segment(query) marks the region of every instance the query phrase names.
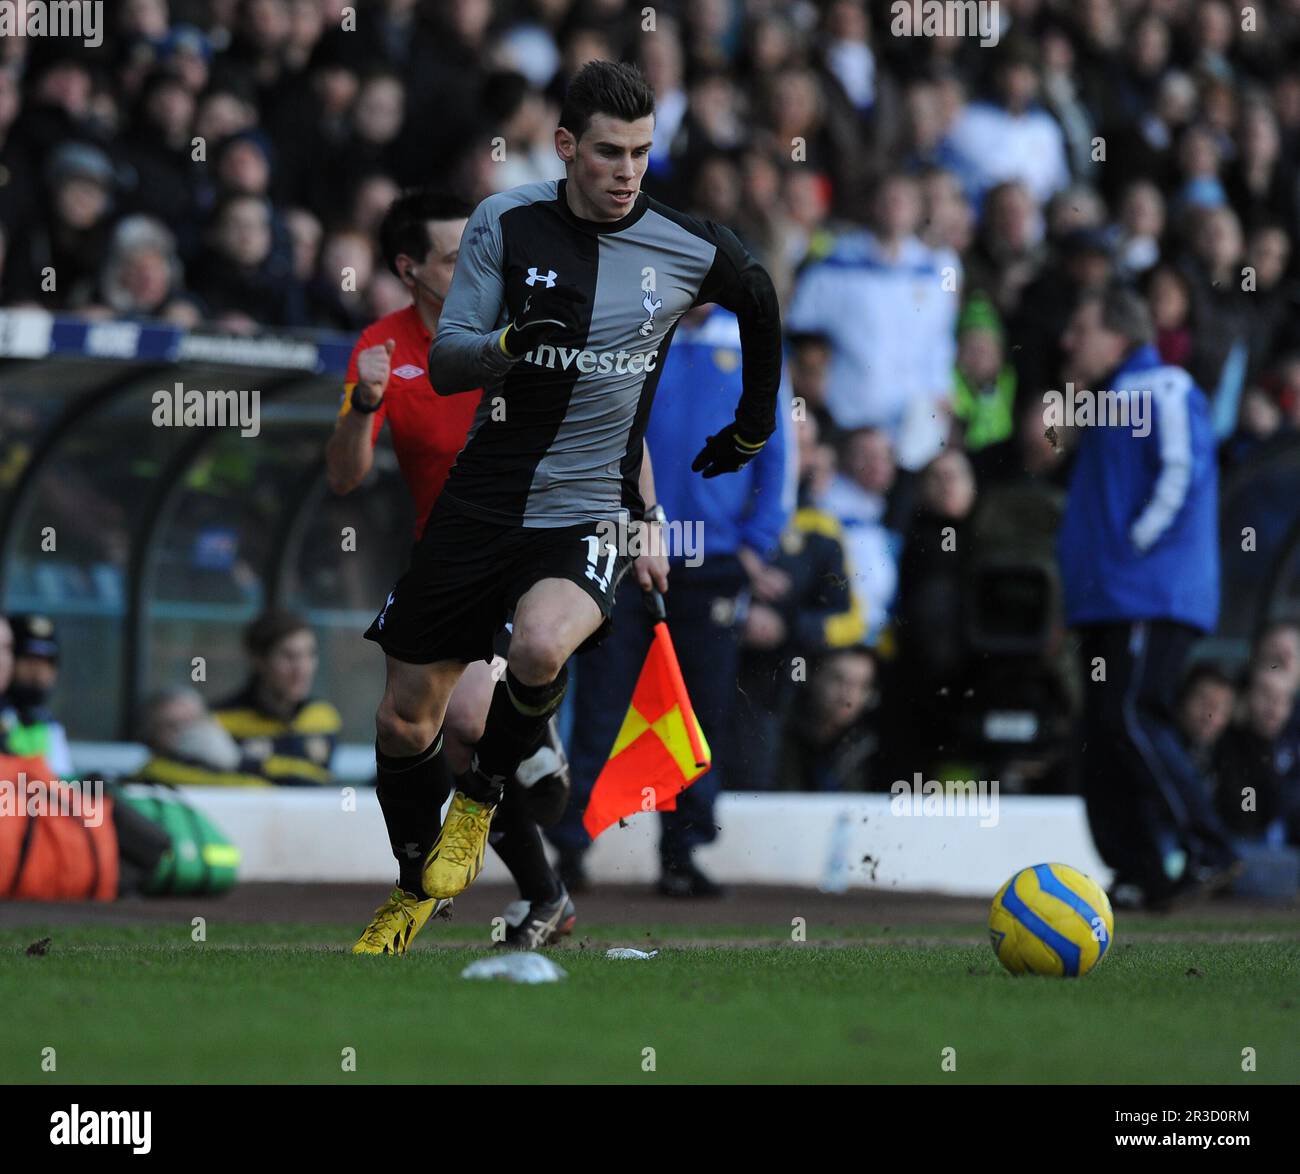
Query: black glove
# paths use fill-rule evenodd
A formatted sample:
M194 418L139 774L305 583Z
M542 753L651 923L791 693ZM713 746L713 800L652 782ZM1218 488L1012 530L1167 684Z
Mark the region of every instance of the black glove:
M708 479L723 473L739 471L765 446L766 438L755 442L744 439L737 432L737 425L733 422L718 433L708 437L704 446L691 464L692 471L701 472L704 478Z
M571 287L558 286L551 290L535 290L530 292L519 312L503 334L500 341L501 349L512 358L517 358L537 347L557 332L576 330L579 324L578 309L588 301L584 294Z

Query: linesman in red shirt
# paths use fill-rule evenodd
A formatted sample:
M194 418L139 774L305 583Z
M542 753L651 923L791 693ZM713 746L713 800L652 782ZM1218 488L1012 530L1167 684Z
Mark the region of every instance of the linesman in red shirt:
M385 262L411 293L412 305L381 318L361 333L349 362L340 412L326 452L329 485L340 496L353 490L371 470L374 446L386 420L400 471L417 508L417 539L466 439L482 390L445 398L434 393L426 372L427 357L454 271L461 237L473 206L456 197L422 189L404 193L391 205L378 231ZM451 698L441 735L447 755L438 755L439 741L414 762L385 755L377 748L378 796L400 871L396 890L353 950L359 953L403 953L424 922L450 903L427 900L421 884L421 866L440 828L440 811L453 787L452 773L467 770L473 748L481 737L496 680L506 665L500 654L493 662L479 661L469 665ZM568 766L553 723L539 751L522 763L492 828L491 843L513 875L531 912L544 912L547 939L571 931L577 916L546 856L535 815L551 823L562 814L568 797ZM520 924L508 926L506 943L528 946L546 943L520 940L532 919L527 913ZM382 915L394 901L425 915L397 918ZM503 632L496 651L504 653L508 634ZM549 910L559 897L562 908Z

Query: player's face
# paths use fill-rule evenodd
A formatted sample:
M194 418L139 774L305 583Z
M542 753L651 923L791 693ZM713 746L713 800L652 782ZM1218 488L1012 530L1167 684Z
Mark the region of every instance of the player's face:
M556 150L565 163L572 196L571 204L575 213L586 219L605 221L619 220L631 210L647 167L654 126L653 115L629 122L599 112L592 117L580 140L575 141L570 131L560 127L556 133Z

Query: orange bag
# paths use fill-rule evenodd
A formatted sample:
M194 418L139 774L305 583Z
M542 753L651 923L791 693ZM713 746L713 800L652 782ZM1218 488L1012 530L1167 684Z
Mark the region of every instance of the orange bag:
M80 789L58 781L49 782L51 772L43 757L0 755L0 899L45 901L114 900L118 889L118 845L112 817L112 801L105 795L73 794Z

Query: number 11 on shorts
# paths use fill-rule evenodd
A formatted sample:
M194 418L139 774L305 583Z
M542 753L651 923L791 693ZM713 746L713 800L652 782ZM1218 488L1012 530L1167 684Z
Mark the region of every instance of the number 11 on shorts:
M583 539L588 547L586 577L595 581L603 592L608 592L617 554L616 547L608 543L603 543L607 558L603 575L597 570L603 542L599 535L590 535Z

